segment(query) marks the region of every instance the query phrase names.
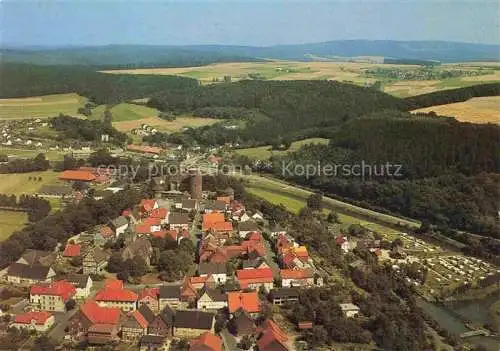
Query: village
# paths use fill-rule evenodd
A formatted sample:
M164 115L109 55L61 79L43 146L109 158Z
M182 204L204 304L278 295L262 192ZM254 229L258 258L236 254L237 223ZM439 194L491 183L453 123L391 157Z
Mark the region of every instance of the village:
M189 350L224 350L247 349L255 344L259 350L294 350L293 342L274 320L265 317L269 305L280 305L298 301L300 290L323 285L323 275L315 266L306 247L298 244L283 228L269 228L265 215L259 211L249 212L241 201L235 200L233 189L227 188L217 193L202 191L202 177L198 172L183 176L189 183L189 192L179 192L179 179L153 178L156 198L143 199L133 208L124 211L120 217L110 219L108 223L74 236L53 252L27 250L20 259L2 271L2 290L27 291L30 299L13 307L9 327L30 329L37 333L45 333L59 342L90 345L128 344L136 345L142 350L168 350L170 343L189 340ZM152 279L151 283L129 284L134 279L124 272L112 274L111 263L118 253L122 265L128 260L145 265L143 274L150 277L155 274L147 274L162 260L160 250L151 244L154 240L180 246L185 242L197 250L188 270L181 267L169 267L184 273L178 279L167 283ZM97 180L90 170L63 171L59 178L67 181L92 182ZM347 317L354 317L360 309L347 300L341 307ZM305 321L296 328L311 328L313 323ZM121 242L122 248L116 250L116 242Z

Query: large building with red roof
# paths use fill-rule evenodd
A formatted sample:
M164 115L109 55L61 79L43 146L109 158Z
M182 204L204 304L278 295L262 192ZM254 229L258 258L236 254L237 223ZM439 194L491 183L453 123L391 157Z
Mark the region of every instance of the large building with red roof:
M65 312L66 310L65 303L70 299L76 295L76 289L73 284L65 280L61 280L46 284L47 283L42 283L33 285L30 290L30 303L33 308L45 311L50 311Z
M63 172L62 172L60 176L59 177L60 180L67 181L91 182L96 180L96 176L91 172L90 171L78 170L67 170Z
M136 310L136 304L138 299L138 295L134 292L130 290L123 288L123 282L119 280L108 279L105 283L105 287L101 290L96 293L95 300L99 306L112 308L114 307L119 308L124 311L132 311Z
M45 332L53 325L55 320L53 315L50 313L45 311L41 311L37 312L33 311L19 314L14 317L14 321L10 326L15 328L22 329L30 329L34 330L38 332Z
M119 330L121 314L120 308L114 308L102 307L92 300L88 300L80 306L79 311L69 319L68 329L69 333L75 340L81 340L92 334L93 339L97 339L113 341L115 338L115 330Z
M257 269L243 269L237 270L237 278L242 289L248 289L246 288L255 289L259 289L261 286L268 291L273 288L273 274L271 268L261 268Z

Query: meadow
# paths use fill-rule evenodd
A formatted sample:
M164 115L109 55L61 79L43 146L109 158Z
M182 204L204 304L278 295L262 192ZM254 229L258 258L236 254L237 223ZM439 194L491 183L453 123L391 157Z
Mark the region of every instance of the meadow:
M271 80L333 80L352 83L363 86L372 84L377 80L381 81L383 91L398 97L405 97L428 93L441 90L450 89L485 83L500 81L500 71L492 68L498 68L498 64L477 63L442 64L440 68L448 70L478 70L486 68L492 69L490 74L475 76L469 76L439 80L399 80L374 78L365 76L364 71L369 69L380 68L391 68L405 70L416 69L420 66L375 63L365 62L299 62L270 60L266 62L229 63L214 64L200 67L172 68L130 69L121 70L103 71L112 74L137 74L178 75L197 79L203 84L210 84L216 82L222 82L226 76L231 77L231 81L237 81L243 79L255 78Z
M22 229L27 221L27 214L24 212L6 211L0 210L0 241L7 239L13 232L17 230Z
M124 132L130 131L131 129L138 128L143 124L146 124L153 127L162 132L167 132L169 133L181 131L183 128L188 127L194 128L213 124L219 122L220 120L208 118L202 118L186 116L182 116L178 117L173 121L166 121L155 116L146 118L126 121L117 122L113 122L113 126L118 130Z
M338 200L332 198L324 197L323 202L326 209L338 212L341 216L341 220L346 223L359 223L378 232L388 235L395 235L398 231L391 227L403 225L415 229L420 227L420 222L392 216L357 206ZM277 205L282 204L293 212L297 213L300 209L305 206L307 198L313 193L311 191L294 186L288 184L279 180L255 175L243 175L248 192L255 195L263 198Z
M495 123L500 124L500 96L494 96L492 97L476 97L463 102L434 106L415 110L411 112L429 112L433 111L439 115L455 117L458 121L477 123Z
M87 99L74 93L70 93L68 94L58 94L24 98L0 99L0 119L17 119L44 118L53 117L59 115L60 113L67 114L74 116L81 116L77 114L78 108L83 106Z
M50 150L32 149L17 148L13 147L8 147L0 144L0 154L8 155L11 156L15 156L23 158L32 158L36 156L40 153L43 153L48 160L53 161L59 161L63 159L65 153L61 151Z
M284 155L289 152L293 152L298 150L302 146L310 144L327 144L329 140L324 138L311 138L307 139L301 140L292 143L289 149L285 150L272 150L272 147L269 145L259 147L240 149L233 151L237 154L245 156L254 159L258 159L263 160L268 159L272 156L279 156Z
M61 181L58 180L59 173L51 170L41 172L20 173L10 174L0 174L0 194L13 194L17 196L24 194L36 194L43 185L52 184L57 184ZM37 178L41 177L42 181L34 180L32 179L36 177Z

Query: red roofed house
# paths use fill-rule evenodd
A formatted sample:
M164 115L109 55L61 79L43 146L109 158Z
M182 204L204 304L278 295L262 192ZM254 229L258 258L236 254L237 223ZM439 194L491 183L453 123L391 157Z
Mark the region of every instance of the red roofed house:
M80 256L81 250L81 245L75 244L67 244L63 253L63 257L75 257Z
M314 285L314 274L312 269L307 268L305 269L284 269L280 270L280 274L282 279L282 287L299 287L310 286Z
M212 213L207 213L203 215L202 228L203 231L207 231L213 228L216 223L223 223L225 222L225 218L223 213L218 213L214 212Z
M67 170L63 172L62 172L60 176L59 177L60 180L69 181L77 181L90 182L95 181L96 177L93 173L89 171L73 170Z
M157 208L152 210L149 216L152 218L159 219L161 224L167 224L168 222L168 209L164 208Z
M159 304L158 300L159 294L159 288L145 288L139 292L138 299L138 306L144 305L148 305L149 308L154 312L159 312Z
M253 241L243 241L241 244L249 259L254 259L260 257L264 257L265 255L265 247L263 242L261 241L255 241L251 240Z
M189 351L222 351L222 342L221 338L209 332L205 332L195 339L190 342L190 346Z
M120 320L121 314L119 308L109 308L100 306L94 301L90 300L79 306L81 308L70 318L68 326L68 332L75 340L81 340L87 336L90 343L109 343L118 339L117 335L120 327Z
M229 313L233 314L241 309L243 310L252 316L256 316L260 313L261 309L261 305L257 291L253 291L251 292L228 292L227 295L228 303L228 307Z
M126 343L137 343L141 337L147 333L148 322L142 314L137 310L132 312L128 315L126 320L122 326L122 341Z
M38 332L44 332L48 330L54 323L54 316L48 312L43 311L39 312L28 312L16 315L13 322L10 326L16 328L20 329L24 328L28 329L32 329Z
M263 323L262 328L262 333L257 341L258 351L288 351L289 349L287 345L288 337L277 325L276 323L268 319Z
M237 278L242 289L246 289L248 288L255 289L259 289L261 286L268 291L273 288L273 274L271 268L263 268L259 269L243 269L237 270Z
M119 280L108 279L105 284L104 288L96 293L95 300L99 306L104 307L115 307L119 308L124 311L134 311L136 308L136 304L138 297L136 293L130 290L123 288L123 282Z
M30 290L30 303L33 308L46 311L50 311L65 312L66 310L65 303L76 294L76 289L74 285L65 280L57 281L47 284L42 283L33 285Z

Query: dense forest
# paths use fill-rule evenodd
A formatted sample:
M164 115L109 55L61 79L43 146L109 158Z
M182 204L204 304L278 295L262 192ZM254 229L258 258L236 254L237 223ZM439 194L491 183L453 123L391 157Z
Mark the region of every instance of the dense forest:
M318 189L327 194L354 200L363 205L379 209L383 208L399 214L428 221L436 225L461 229L494 237L500 238L499 225L497 218L497 201L500 196L500 127L493 125L480 125L458 122L452 119L410 118L399 112L391 115L402 116L389 118L375 114L348 122L332 136L328 145L310 145L286 156L273 159L275 175ZM377 165L378 169L387 162L393 165L401 165L401 175L377 174L373 167L371 176L366 170L364 177L338 172L335 176L292 174L286 170L293 169L296 164L314 164L319 161L325 165L352 165L356 164Z
M88 98L96 104L114 104L129 100L147 97L162 90L192 88L198 85L197 80L176 76L152 76L118 75L106 74L97 72L96 68L75 66L39 66L20 64L1 64L0 69L0 78L2 82L0 86L0 98L26 97L62 93L77 93Z
M252 145L273 143L276 139L285 138L299 139L327 133L330 128L334 128L344 122L368 112L389 108L404 109L405 105L401 100L376 90L337 82L319 81L253 81L249 80L235 83L202 86L189 90L169 90L153 95L147 105L163 111L189 112L222 118L232 117L238 115L236 119L245 121L245 126L237 129L226 129L218 125L188 131L184 134L179 133L172 137L173 141L182 141L186 143L195 140L203 144L214 144L234 141Z

